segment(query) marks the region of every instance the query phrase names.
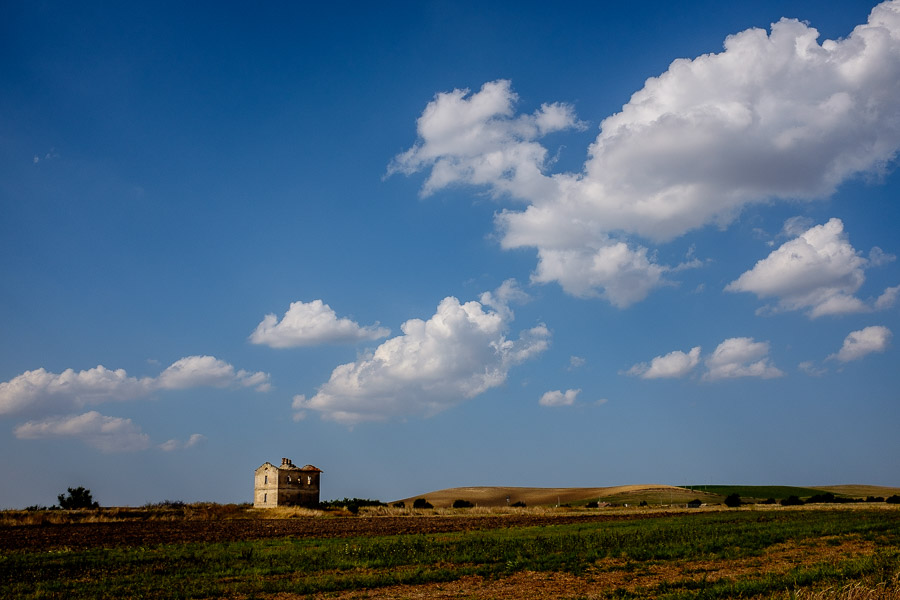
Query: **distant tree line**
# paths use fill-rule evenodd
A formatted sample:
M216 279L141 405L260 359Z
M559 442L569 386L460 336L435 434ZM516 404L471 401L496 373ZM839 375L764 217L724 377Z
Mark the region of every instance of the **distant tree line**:
M876 503L900 504L900 495L893 495L887 498L878 496L869 496L863 500L862 498L854 498L835 496L833 493L827 492L820 494L816 494L804 500L795 495L783 499L779 502L772 498L768 499L761 504L774 504L778 503L784 506L795 506L807 504L828 503L857 503L861 502Z

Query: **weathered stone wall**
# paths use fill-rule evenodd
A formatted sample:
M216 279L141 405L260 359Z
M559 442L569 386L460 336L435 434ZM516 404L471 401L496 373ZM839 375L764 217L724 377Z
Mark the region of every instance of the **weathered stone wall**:
M270 463L266 463L256 470L254 484L254 507L261 508L273 507L278 505L278 487L279 469Z
M287 505L313 507L317 506L319 502L319 472L309 471L303 471L299 470L282 471L280 480L278 500L279 505Z

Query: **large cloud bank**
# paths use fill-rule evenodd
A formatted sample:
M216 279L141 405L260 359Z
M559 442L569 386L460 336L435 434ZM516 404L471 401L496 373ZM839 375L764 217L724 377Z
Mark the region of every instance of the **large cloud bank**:
M753 28L726 38L723 52L674 61L664 74L648 80L620 111L604 120L581 173L548 174L548 150L538 140L547 133L581 126L570 105L546 104L531 115L515 115L516 96L507 80L488 82L476 93L461 89L437 95L417 121L418 143L392 161L388 173L431 170L421 191L425 196L453 184L485 185L496 195L506 195L528 204L523 210L507 209L495 216L504 248L534 247L539 257L533 280L556 283L575 296L601 296L618 306L629 306L663 284L669 267L655 263L647 248L633 241L633 236L661 243L708 224L726 225L748 204L777 199L808 199L829 196L842 181L864 172L878 172L896 157L900 138L900 0L876 5L865 24L858 26L845 39L818 41L818 31L803 22L785 18L772 25L771 32Z
M87 370L76 371L69 369L57 374L49 372L42 368L26 372L7 382L0 382L0 416L24 413L57 413L86 406L113 401L126 401L146 396L158 390L187 389L197 387L225 387L229 386L254 387L259 391L266 391L269 387L269 375L263 372L251 372L235 369L231 364L211 356L190 356L178 360L164 370L156 377L137 378L128 375L124 369L111 370L101 365Z
M384 342L372 352L351 363L340 365L334 369L329 380L309 399L302 395L295 397L294 405L298 418L310 410L319 412L326 418L347 424L407 416L430 416L504 383L510 368L542 353L549 345L550 331L542 324L520 333L518 339L510 339L507 334L514 314L502 300L512 295L508 285L494 293L482 295L481 300L462 303L455 297L445 297L429 320L411 319L401 325L402 334Z
M123 369L110 370L101 365L82 371L68 369L60 373L52 373L42 368L26 372L6 382L0 382L0 417L26 415L35 418L15 427L14 434L20 439L74 438L104 452L145 450L151 446L150 438L131 419L103 415L93 410L83 413L75 412L88 406L139 399L159 391L211 387L252 387L259 391L267 391L270 387L268 374L235 369L231 364L211 356L189 356L174 362L155 377L132 377ZM161 447L165 450L193 447L203 436L194 434L184 445L172 439Z

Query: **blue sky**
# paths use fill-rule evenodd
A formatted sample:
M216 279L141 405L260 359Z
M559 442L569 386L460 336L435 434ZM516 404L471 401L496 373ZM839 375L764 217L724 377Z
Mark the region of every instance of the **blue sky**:
M250 502L253 468L285 456L324 469L322 497L401 498L434 489L464 485L599 486L633 483L900 484L897 332L900 112L900 1L648 4L432 3L327 6L296 3L123 6L116 3L12 3L0 19L0 473L0 508L52 503L67 486L85 485L103 505L136 505L163 500Z

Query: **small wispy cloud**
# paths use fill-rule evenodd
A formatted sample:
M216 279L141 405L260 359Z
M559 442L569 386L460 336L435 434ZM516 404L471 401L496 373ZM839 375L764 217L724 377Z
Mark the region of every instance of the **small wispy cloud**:
M892 332L885 326L870 326L858 331L854 331L847 335L840 350L836 353L829 356L828 358L844 363L859 360L870 354L883 352L889 347L892 337Z
M26 422L15 427L14 434L17 438L31 440L61 438L70 438L77 439L89 446L106 453L139 451L148 449L151 444L149 436L141 431L140 427L133 423L131 419L106 416L94 410L83 414L54 417Z
M677 350L662 356L655 357L648 363L637 363L624 373L633 376L638 376L645 379L670 378L680 378L685 376L689 373L699 364L701 347L697 346L693 348L687 353Z
M571 371L575 370L581 367L586 363L586 359L582 357L572 355L569 360L568 370Z
M206 436L198 433L190 435L189 439L183 442L175 439L169 440L159 445L159 448L166 452L170 452L178 450L188 449L197 446L206 441Z
M36 165L43 162L59 158L59 155L53 147L48 152L40 154L34 154L33 156L32 163Z
M253 343L265 345L275 348L285 348L376 340L388 336L391 331L378 325L362 326L347 318L339 318L333 309L321 300L314 300L307 303L300 301L292 302L280 321L274 314L267 314L248 339Z
M539 405L546 407L553 407L570 406L574 405L577 398L581 391L580 389L569 389L564 392L560 390L556 390L545 392L541 397L539 401Z

